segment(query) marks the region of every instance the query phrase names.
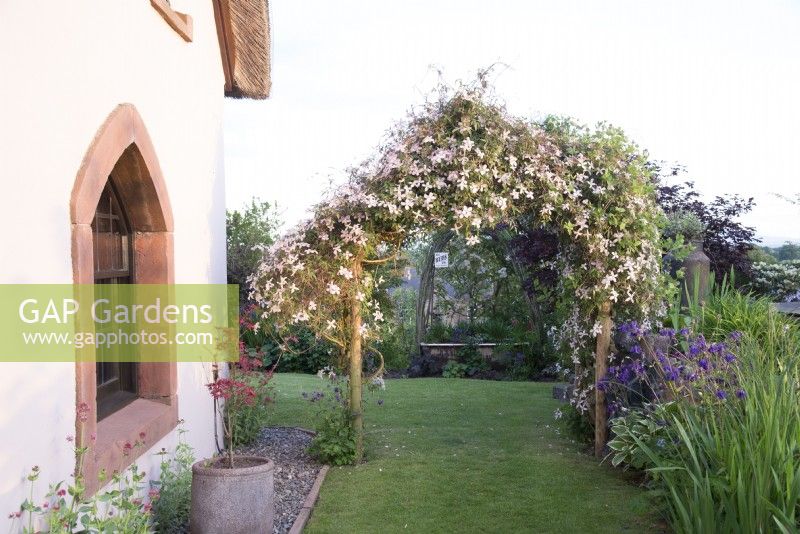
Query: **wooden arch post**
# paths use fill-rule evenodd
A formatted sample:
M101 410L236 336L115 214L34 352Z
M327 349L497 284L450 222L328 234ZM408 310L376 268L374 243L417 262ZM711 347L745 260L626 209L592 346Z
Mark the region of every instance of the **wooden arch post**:
M362 324L361 309L361 302L354 293L350 298L350 322L351 328L349 344L349 382L350 408L352 424L356 439L356 462L360 462L363 456L363 412L362 389L362 337L361 328ZM359 255L354 262L352 267L354 279L357 283L361 281L363 268L361 255Z
M597 320L601 327L601 331L596 338L595 369L595 454L596 458L602 458L607 440L607 410L605 394L600 387L600 382L605 376L607 372L610 347L612 322L611 317L611 301L605 301L599 306Z

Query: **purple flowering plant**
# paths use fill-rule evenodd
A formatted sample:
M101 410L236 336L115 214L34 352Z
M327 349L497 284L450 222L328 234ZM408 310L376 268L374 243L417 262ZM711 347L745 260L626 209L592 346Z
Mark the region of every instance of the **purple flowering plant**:
M746 397L746 391L738 384L737 373L738 360L736 354L742 336L741 332L731 332L725 341L710 342L701 334L696 334L688 328L677 330L665 328L657 332L642 328L635 320L619 325L617 340L622 349L611 356L612 363L599 386L606 394L609 416L614 417L626 412L628 408L650 402L668 402L682 399L694 404L709 402L725 402Z
M325 367L316 374L322 381L322 388L314 391L301 393L301 397L317 407L316 420L316 435L309 448L309 453L320 461L332 465L346 465L354 463L356 459L356 435L350 423L351 416L348 381L348 377L338 374L332 367ZM368 390L382 390L386 387L382 378L376 377L367 384ZM383 405L383 399L377 399L377 405Z
M356 455L356 436L350 423L350 406L348 396L348 380L346 376L339 375L330 366L318 371L318 376L323 382L323 388L310 392L302 392L302 397L317 407L316 414L316 434L309 448L309 453L320 461L333 465L346 465L354 462Z
M733 331L724 342L710 342L701 334L696 334L688 328L677 330L668 327L654 332L632 321L621 324L617 330L617 350L613 357L614 362L599 386L606 394L612 437L609 443L611 464L642 469L652 465L649 455L655 454L662 458L679 458L681 442L672 431L674 418L682 405L716 408L745 397L746 393L738 383L738 360L735 354L742 334ZM654 472L650 474L656 479L660 474Z
M757 298L724 286L713 291L703 305L692 305L686 315L676 307L670 326L676 327L652 332L631 323L622 324L614 340L615 354L611 369L602 384L611 408L619 411L611 420L610 463L647 472L647 481L663 503L673 530L680 532L797 532L800 501L800 455L800 329L794 319L779 314L768 299Z

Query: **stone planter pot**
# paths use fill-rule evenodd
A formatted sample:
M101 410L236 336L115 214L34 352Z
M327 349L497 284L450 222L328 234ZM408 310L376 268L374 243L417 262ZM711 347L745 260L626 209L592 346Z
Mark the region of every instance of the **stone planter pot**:
M226 457L200 461L193 465L192 470L190 527L192 534L271 534L273 530L274 514L274 484L273 479L274 463L267 458L255 456L234 456L234 469L225 467Z

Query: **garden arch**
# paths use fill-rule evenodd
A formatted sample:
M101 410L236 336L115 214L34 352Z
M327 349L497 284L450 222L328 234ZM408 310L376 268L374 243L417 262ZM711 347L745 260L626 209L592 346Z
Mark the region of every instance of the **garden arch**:
M578 375L573 403L582 410L594 409L597 455L602 451L606 436L606 413L603 392L594 385L605 374L613 315L647 318L655 311L661 286L659 226L660 215L644 154L618 130L603 124L593 131L563 119L551 118L536 124L511 116L488 96L485 85L440 93L440 98L413 112L408 121L394 129L373 160L352 171L349 182L334 191L314 209L314 215L272 246L254 275L252 296L264 307L264 318L283 326L303 322L342 351L349 359L350 403L354 428L361 435L362 346L375 337L375 324L383 319L379 305L370 295L384 283L382 269L389 268L404 242L421 234L447 228L465 236L468 245L479 242L481 231L501 222L511 224L523 213L558 232L562 249L557 263L562 273L559 289L573 309L557 337L569 351Z

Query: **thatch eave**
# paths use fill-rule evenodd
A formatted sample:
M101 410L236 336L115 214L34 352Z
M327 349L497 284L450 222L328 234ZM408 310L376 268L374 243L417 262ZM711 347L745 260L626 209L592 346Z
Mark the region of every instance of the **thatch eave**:
M269 96L271 84L270 70L271 51L268 0L214 0L214 7L223 68L225 75L225 96L235 98L264 99Z

